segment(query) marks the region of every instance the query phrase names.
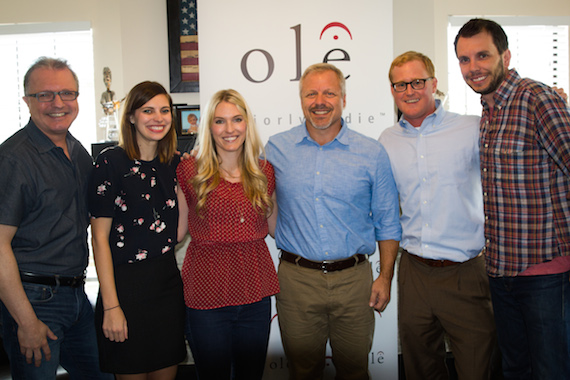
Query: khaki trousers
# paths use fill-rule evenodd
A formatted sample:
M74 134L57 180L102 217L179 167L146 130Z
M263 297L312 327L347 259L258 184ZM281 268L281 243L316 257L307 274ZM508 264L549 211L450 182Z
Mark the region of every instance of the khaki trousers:
M339 271L324 273L319 270L304 268L292 263L281 261L278 272L281 291L276 297L276 303L279 323L284 350L288 360L290 379L301 380L322 380L325 363L326 344L329 339L332 350L332 360L336 370L336 378L346 380L366 380L370 378L368 371L368 355L371 349L375 322L372 308L368 307L372 282L371 262L366 261L354 267Z

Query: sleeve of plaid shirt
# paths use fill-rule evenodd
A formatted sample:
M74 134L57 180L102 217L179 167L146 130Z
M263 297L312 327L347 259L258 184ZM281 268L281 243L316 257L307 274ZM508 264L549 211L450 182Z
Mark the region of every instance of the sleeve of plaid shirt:
M559 95L552 90L552 92L544 92L537 95L535 106L536 107L537 129L539 140L549 155L560 168L566 176L570 177L570 108Z

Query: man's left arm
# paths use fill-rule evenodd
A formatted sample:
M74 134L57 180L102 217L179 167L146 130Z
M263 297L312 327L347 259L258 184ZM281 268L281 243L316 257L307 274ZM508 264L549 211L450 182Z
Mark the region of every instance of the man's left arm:
M384 311L390 301L391 285L394 273L394 268L398 250L399 242L395 240L385 240L378 242L379 253L380 257L380 273L377 279L373 282L369 304L373 308L380 312Z
M537 96L536 107L536 118L539 124L537 131L541 141L540 142L549 155L567 176L570 176L570 109L560 96L547 94L542 96Z
M375 182L372 188L372 216L375 230L376 238L378 242L380 266L380 273L378 277L374 282L372 286L369 305L380 312L384 310L390 301L391 284L394 272L394 267L402 232L399 218L400 218L398 194L388 155L384 148L381 145L378 154L373 161L376 167Z

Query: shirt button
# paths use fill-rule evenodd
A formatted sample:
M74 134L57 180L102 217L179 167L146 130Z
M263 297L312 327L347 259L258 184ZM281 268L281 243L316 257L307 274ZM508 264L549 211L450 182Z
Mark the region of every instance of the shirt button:
M317 198L315 198L316 201L320 201L319 200L318 196Z
M320 172L318 171L315 173L318 175L320 175Z
M321 223L320 228L323 228L323 225Z

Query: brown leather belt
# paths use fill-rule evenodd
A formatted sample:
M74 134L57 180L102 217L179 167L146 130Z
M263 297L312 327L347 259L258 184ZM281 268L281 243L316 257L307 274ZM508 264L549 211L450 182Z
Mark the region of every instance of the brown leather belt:
M446 267L461 264L461 262L456 262L448 260L437 260L420 257L416 255L412 254L405 250L402 251L408 254L408 255L416 260L425 264L432 267Z
M53 275L54 276L45 275L41 275L29 272L20 272L21 281L24 282L43 285L52 286L68 286L74 288L80 287L84 284L85 276L69 277Z
M298 255L282 250L281 251L280 259L292 263L305 268L321 270L325 273L330 272L337 271L353 267L365 261L368 259L368 255L360 254L356 254L346 259L330 261L325 261L319 262L306 259Z

